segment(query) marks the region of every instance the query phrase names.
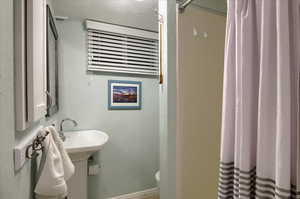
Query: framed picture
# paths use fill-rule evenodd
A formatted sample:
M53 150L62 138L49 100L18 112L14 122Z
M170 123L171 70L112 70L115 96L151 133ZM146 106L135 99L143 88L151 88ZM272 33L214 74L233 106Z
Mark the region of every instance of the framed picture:
M127 81L109 80L108 83L108 109L113 110L137 110L141 109L142 100L141 96L142 92L142 86L141 82L137 81Z

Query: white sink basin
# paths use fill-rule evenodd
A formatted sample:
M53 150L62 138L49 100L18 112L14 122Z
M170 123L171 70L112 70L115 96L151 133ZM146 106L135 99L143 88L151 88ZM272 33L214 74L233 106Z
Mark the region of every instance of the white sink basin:
M75 131L65 132L66 139L64 143L64 146L69 154L72 160L80 160L87 159L89 156L98 151L101 150L105 143L108 141L109 137L106 133L96 130L82 130L78 131Z

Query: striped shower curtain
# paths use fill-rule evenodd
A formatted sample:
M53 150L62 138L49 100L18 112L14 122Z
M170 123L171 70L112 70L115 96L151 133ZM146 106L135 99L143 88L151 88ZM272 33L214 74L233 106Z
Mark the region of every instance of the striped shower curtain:
M299 83L300 47L300 0L228 0L227 30L225 49L225 61L223 107L221 151L218 197L223 198L300 198L300 150L299 115Z

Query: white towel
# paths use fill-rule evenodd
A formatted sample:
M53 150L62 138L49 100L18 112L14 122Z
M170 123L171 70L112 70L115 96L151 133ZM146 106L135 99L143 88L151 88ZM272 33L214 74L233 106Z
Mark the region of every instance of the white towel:
M66 197L68 193L67 188L66 181L74 174L75 168L68 155L64 148L63 143L59 137L58 132L52 127L48 127L43 129L44 132L50 132L44 141L44 147L45 147L43 155L45 160L41 168L40 175L35 188L35 192L37 196L37 198L42 199L58 199Z

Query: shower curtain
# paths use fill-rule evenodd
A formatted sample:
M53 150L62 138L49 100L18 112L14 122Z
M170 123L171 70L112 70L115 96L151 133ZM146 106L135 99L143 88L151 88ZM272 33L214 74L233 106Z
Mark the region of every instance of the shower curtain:
M228 8L225 53L224 87L223 102L221 153L218 194L218 198L300 198L300 146L299 123L299 91L300 35L300 0L228 0Z

